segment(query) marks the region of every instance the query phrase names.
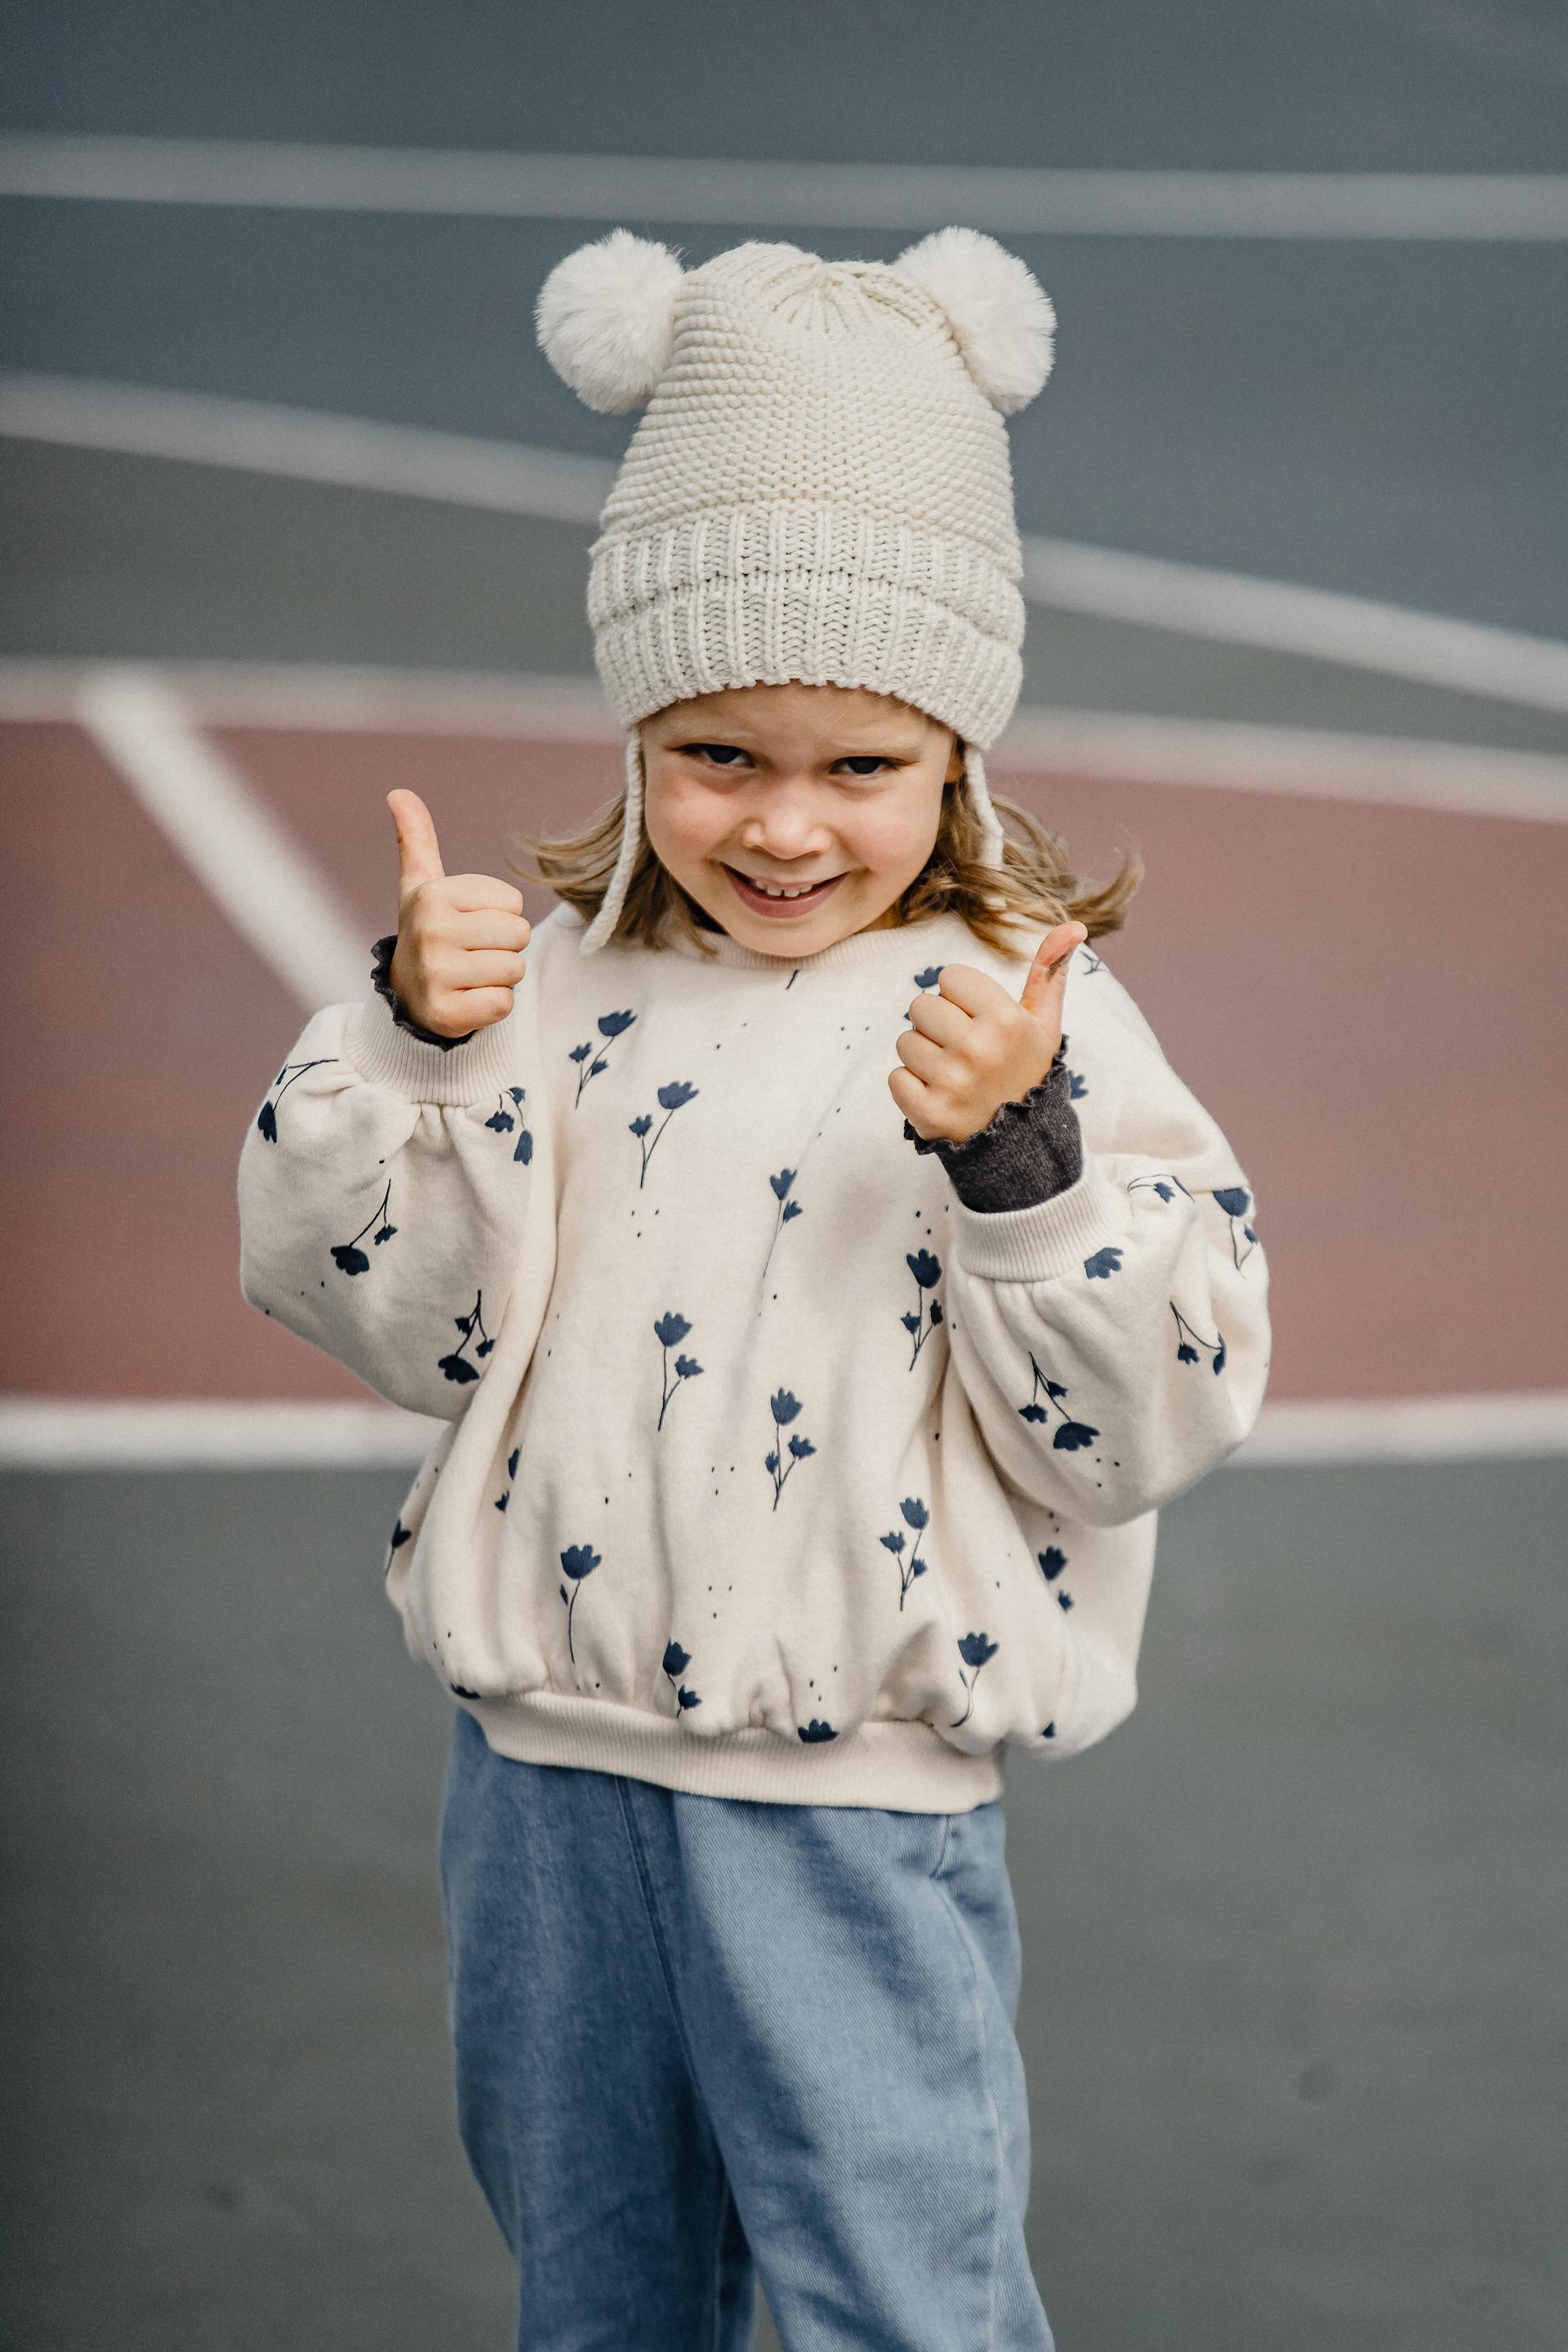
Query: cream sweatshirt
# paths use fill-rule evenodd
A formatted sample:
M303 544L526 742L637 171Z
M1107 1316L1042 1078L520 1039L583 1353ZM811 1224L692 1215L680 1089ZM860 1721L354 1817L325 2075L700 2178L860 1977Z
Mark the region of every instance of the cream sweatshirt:
M396 1402L447 1422L391 1531L384 1580L407 1643L505 1756L626 1773L700 1794L953 1812L999 1794L1005 1750L1061 1759L1100 1739L1131 1710L1160 1507L1215 1467L1254 1426L1268 1373L1268 1269L1245 1171L1101 956L1074 954L1062 1003L1083 1171L1052 1197L1003 1211L966 1206L942 1156L917 1150L886 1083L910 1002L952 961L981 968L1017 995L1046 925L1019 925L1016 956L991 950L955 914L857 934L798 961L716 934L711 961L689 940L581 955L582 919L563 903L533 929L510 1018L445 1051L400 1027L379 994L311 1019L246 1136L239 1177L244 1296Z

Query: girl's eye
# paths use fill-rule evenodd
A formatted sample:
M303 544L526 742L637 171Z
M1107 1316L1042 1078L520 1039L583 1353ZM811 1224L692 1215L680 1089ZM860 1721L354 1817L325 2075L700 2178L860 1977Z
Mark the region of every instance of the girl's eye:
M882 755L848 755L839 763L858 776L868 776L879 769L889 764Z
M737 747L715 743L697 743L683 747L689 752L700 756L719 766L731 767L742 761L746 755Z

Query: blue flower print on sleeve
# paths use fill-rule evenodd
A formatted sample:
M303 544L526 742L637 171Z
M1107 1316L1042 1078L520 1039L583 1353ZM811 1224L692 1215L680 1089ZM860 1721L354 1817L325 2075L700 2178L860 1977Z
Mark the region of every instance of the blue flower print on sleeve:
M1244 1187L1215 1188L1212 1195L1228 1219L1234 1265L1239 1271L1258 1244L1258 1237L1252 1226L1245 1222L1251 1205L1250 1195ZM1237 1254L1237 1229L1239 1223L1247 1246Z
M498 1108L484 1122L487 1129L499 1134L510 1136L520 1125L526 1089L515 1085L498 1096ZM533 1139L531 1132L522 1126L512 1153L514 1163L529 1164L531 1160ZM516 1107L516 1118L507 1108L508 1099Z
M770 1407L776 1433L774 1446L765 1456L765 1465L773 1482L773 1509L777 1507L783 1486L796 1464L815 1454L816 1449L810 1440L802 1435L792 1436L788 1441L789 1463L782 1466L782 1433L802 1410L801 1402L788 1391L781 1389L770 1398Z
M602 1555L594 1551L590 1544L567 1547L560 1555L562 1565L572 1587L570 1596L564 1582L560 1588L561 1598L567 1607L567 1622L569 1655L574 1664L574 1649L573 1642L573 1615L583 1580L602 1562Z
M903 1610L905 1597L913 1581L927 1571L929 1563L919 1556L920 1533L929 1523L929 1510L923 1500L918 1497L905 1497L899 1507L908 1528L915 1531L915 1542L907 1564L903 1557L907 1539L903 1529L896 1529L883 1535L879 1540L894 1557L900 1571L900 1612Z
M933 963L912 974L912 978L917 990L921 992L938 988L943 965Z
M797 1727L798 1735L803 1743L813 1744L826 1741L838 1737L836 1730L828 1722L813 1717L806 1726Z
M796 1171L787 1168L769 1176L768 1182L774 1195L777 1207L773 1233L763 1270L765 1276L774 1245L784 1224L803 1213L803 1204L790 1195Z
M1084 1261L1085 1275L1089 1278L1108 1279L1121 1270L1123 1252L1121 1247L1107 1244Z
M1052 1444L1055 1450L1076 1451L1087 1445L1101 1433L1097 1428L1068 1415L1064 1401L1068 1392L1065 1385L1047 1378L1031 1349L1029 1357L1033 1376L1031 1401L1018 1408L1020 1417L1032 1423L1049 1423L1053 1409L1062 1416L1053 1433ZM1047 1401L1043 1404L1038 1401L1042 1389Z
M1212 1357L1211 1369L1216 1375L1222 1371L1226 1360L1226 1345L1223 1334L1217 1334L1214 1342L1206 1341L1184 1318L1172 1300L1171 1308L1178 1328L1177 1361L1194 1363L1200 1361L1200 1351Z
M394 1238L398 1229L387 1220L392 1182L389 1178L380 1202L365 1223L349 1243L331 1246L330 1254L334 1263L344 1275L353 1277L369 1270L371 1260L367 1253L359 1246L374 1225L376 1229L374 1235L373 1247L381 1245Z
M1129 1195L1142 1189L1152 1190L1161 1201L1168 1204L1179 1191L1189 1199L1193 1198L1188 1189L1172 1171L1134 1177L1127 1185Z
M588 1079L603 1071L607 1066L605 1055L597 1051L594 1040L569 1049L569 1058L579 1064L579 1077L573 1108L579 1102ZM611 1013L598 1017L597 1026L607 1044L611 1044L633 1024L637 1016L632 1010Z
M279 1141L278 1108L288 1090L308 1070L334 1062L337 1057L319 1057L309 1061L283 1066L258 1114L256 1124L264 1139L275 1144Z
M689 1081L675 1081L657 1088L657 1098L666 1115L651 1142L643 1146L639 1189L643 1187L651 1156L674 1111L694 1097L700 1089ZM652 1114L643 1113L629 1123L629 1130L642 1142L653 1126Z
M504 1514L509 1508L511 1487L510 1482L515 1481L521 1448L515 1446L507 1458L506 1469L509 1484L500 1496L495 1498L494 1508Z
M1068 1073L1069 1098L1075 1102L1085 1097L1089 1090L1087 1079L1080 1074L1068 1069Z
M1065 1612L1074 1605L1071 1594L1064 1588L1055 1586L1055 1581L1068 1565L1066 1554L1057 1546L1051 1546L1036 1555L1047 1583L1052 1585L1059 1606Z
M668 1642L663 1654L662 1669L674 1689L677 1707L677 1718L685 1712L700 1705L700 1695L684 1685L679 1679L690 1663L690 1655L673 1639Z
M938 986L943 966L937 962L910 975L917 991L922 993ZM910 1017L906 1010L902 1017L905 1023L909 1023Z
M966 1633L957 1643L963 1661L973 1670L967 1677L960 1671L960 1680L969 1696L963 1714L949 1727L959 1727L967 1720L972 1709L975 1685L984 1664L996 1653L999 1644L990 1641L984 1632Z
M662 1391L660 1410L656 1428L661 1430L667 1406L683 1381L700 1374L704 1368L691 1357L682 1354L676 1358L674 1381L670 1381L668 1350L687 1337L692 1327L679 1312L670 1311L660 1317L652 1327L662 1349Z
M906 1255L906 1263L917 1284L917 1300L915 1308L903 1314L900 1320L914 1339L908 1369L912 1370L923 1342L942 1321L942 1299L934 1295L927 1303L923 1293L933 1288L942 1274L941 1261L934 1252L922 1248ZM929 1315L929 1322L925 1320L922 1307Z
M474 1356L481 1359L489 1355L494 1343L482 1324L482 1291L479 1291L473 1307L467 1315L454 1318L457 1330L463 1336L461 1348L437 1360L437 1367L447 1380L461 1384L476 1381L479 1376L476 1363L468 1360L468 1352L470 1343L475 1341Z

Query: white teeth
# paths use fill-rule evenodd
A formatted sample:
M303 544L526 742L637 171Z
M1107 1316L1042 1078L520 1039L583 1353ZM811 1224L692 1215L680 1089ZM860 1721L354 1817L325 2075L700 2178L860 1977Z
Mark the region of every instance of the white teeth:
M786 889L770 887L757 881L752 877L745 877L752 887L763 894L776 898L792 898L806 895L824 885L820 883ZM837 877L824 877L825 881Z

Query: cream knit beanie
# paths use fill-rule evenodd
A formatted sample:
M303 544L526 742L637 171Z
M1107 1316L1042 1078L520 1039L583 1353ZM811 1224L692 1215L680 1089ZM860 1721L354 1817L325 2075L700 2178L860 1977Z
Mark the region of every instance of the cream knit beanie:
M688 273L669 249L619 229L566 257L546 278L536 307L539 340L553 367L592 408L619 414L647 403L604 510L592 557L587 604L600 679L627 737L623 835L609 887L580 945L590 953L613 934L641 845L644 777L637 722L675 702L720 689L792 681L867 688L917 707L963 738L966 786L983 833L985 863L1001 865L1003 843L980 757L1005 728L1019 695L1024 616L1009 452L1003 418L1037 394L1051 372L1056 315L1022 260L978 232L952 226L920 240L891 264L826 260L784 243L744 242Z

